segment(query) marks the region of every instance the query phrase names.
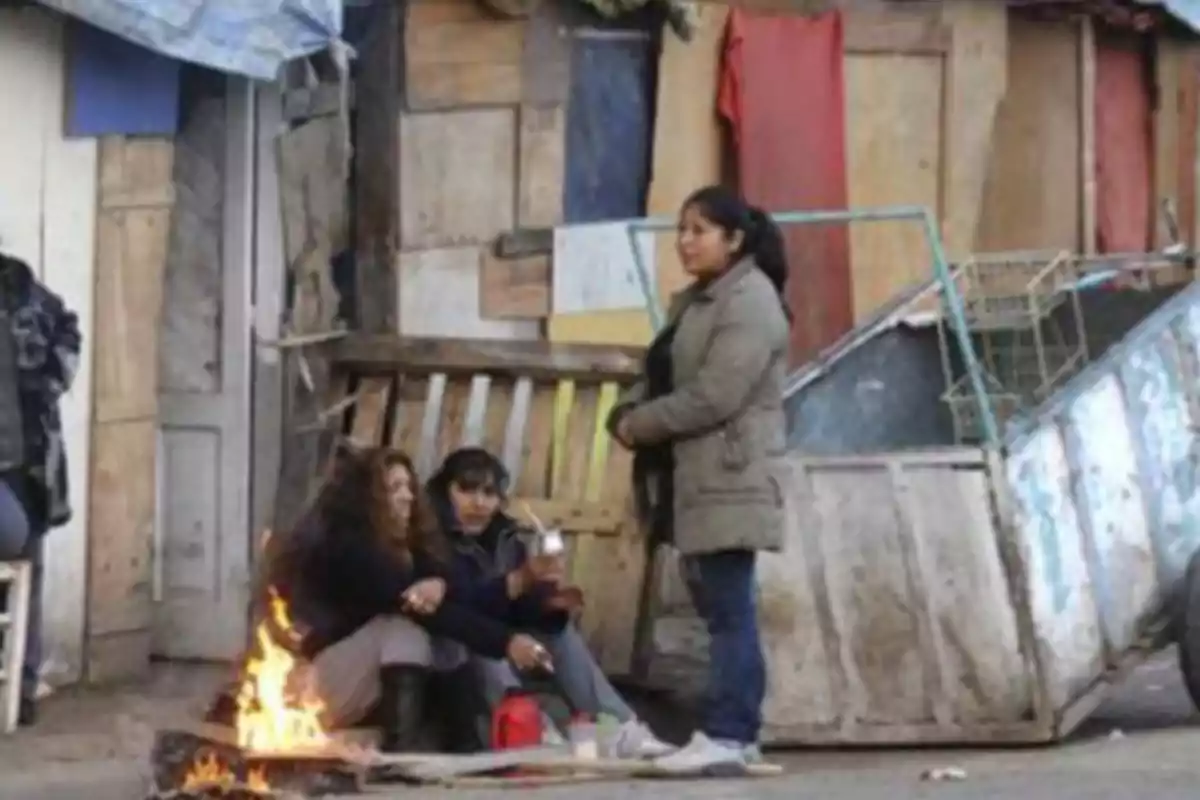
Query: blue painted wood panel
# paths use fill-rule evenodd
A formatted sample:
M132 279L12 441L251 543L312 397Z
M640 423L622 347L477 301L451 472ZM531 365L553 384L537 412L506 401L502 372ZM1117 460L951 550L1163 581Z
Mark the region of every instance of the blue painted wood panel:
M568 107L564 201L564 218L567 223L610 221L644 216L649 177L654 102L651 39L634 35L627 38L578 38L574 41L571 88Z

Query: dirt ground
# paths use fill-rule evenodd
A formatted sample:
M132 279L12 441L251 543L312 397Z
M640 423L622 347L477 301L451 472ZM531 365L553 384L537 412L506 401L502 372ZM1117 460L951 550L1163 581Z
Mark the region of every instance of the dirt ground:
M941 800L1106 800L1139 800L1150 795L1159 800L1194 800L1200 773L1200 726L1178 678L1173 653L1165 653L1132 676L1072 741L1056 747L1014 750L930 750L778 753L771 757L786 767L785 777L753 782L694 782L670 784L670 795L709 800L791 800L796 797L829 800L890 800L934 798ZM159 668L147 684L100 691L70 691L47 700L39 727L0 741L0 797L4 800L140 800L146 787L146 757L156 728L196 713L224 673L208 668L172 666ZM536 791L544 800L606 800L610 798L662 798L663 783L595 783ZM519 797L513 790L464 791L407 788L375 796L418 799L452 796L478 800ZM956 767L966 773L962 780L939 782L922 780L922 772L936 767Z

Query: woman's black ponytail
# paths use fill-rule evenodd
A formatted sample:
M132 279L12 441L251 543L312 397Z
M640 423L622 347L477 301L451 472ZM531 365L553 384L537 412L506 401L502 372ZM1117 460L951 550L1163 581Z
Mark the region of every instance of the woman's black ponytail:
M730 188L719 185L712 185L697 190L682 204L685 209L691 207L697 209L703 217L723 229L731 236L735 231L742 233L743 241L735 257L752 257L758 267L775 287L787 317L791 321L792 315L786 301L786 286L789 272L784 237L778 224L762 209L748 204Z

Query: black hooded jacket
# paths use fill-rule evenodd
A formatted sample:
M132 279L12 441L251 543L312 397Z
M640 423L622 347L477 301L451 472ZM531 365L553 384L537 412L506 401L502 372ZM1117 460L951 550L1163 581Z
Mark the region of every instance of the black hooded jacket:
M415 553L409 566L361 532L334 530L316 509L304 517L290 535L300 537L296 544L299 555L289 577L283 578L277 588L288 601L302 634L300 651L309 658L352 634L377 616L401 613L401 595L417 581L435 576L447 580L448 590L437 612L429 615L414 614L409 617L434 636L455 640L473 651L490 658L504 658L511 635L510 630L476 609L474 599L461 593L453 580L452 567L421 553Z

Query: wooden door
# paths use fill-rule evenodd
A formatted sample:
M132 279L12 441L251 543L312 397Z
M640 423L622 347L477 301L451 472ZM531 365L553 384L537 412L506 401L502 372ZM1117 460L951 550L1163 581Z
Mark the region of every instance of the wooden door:
M887 52L883 53L847 53L846 61L848 164L849 201L852 209L903 205L924 206L940 220L941 195L943 58L940 53ZM850 233L855 321L871 318L894 295L932 276L932 260L923 227L914 220L851 223Z
M153 583L155 610L153 648L156 655L175 658L230 660L243 648L247 631L251 534L249 522L251 385L250 378L254 165L254 90L246 80L216 77L216 87L197 78L184 84L195 103L185 115L188 124L177 140L177 200L165 291L160 374L157 489Z

